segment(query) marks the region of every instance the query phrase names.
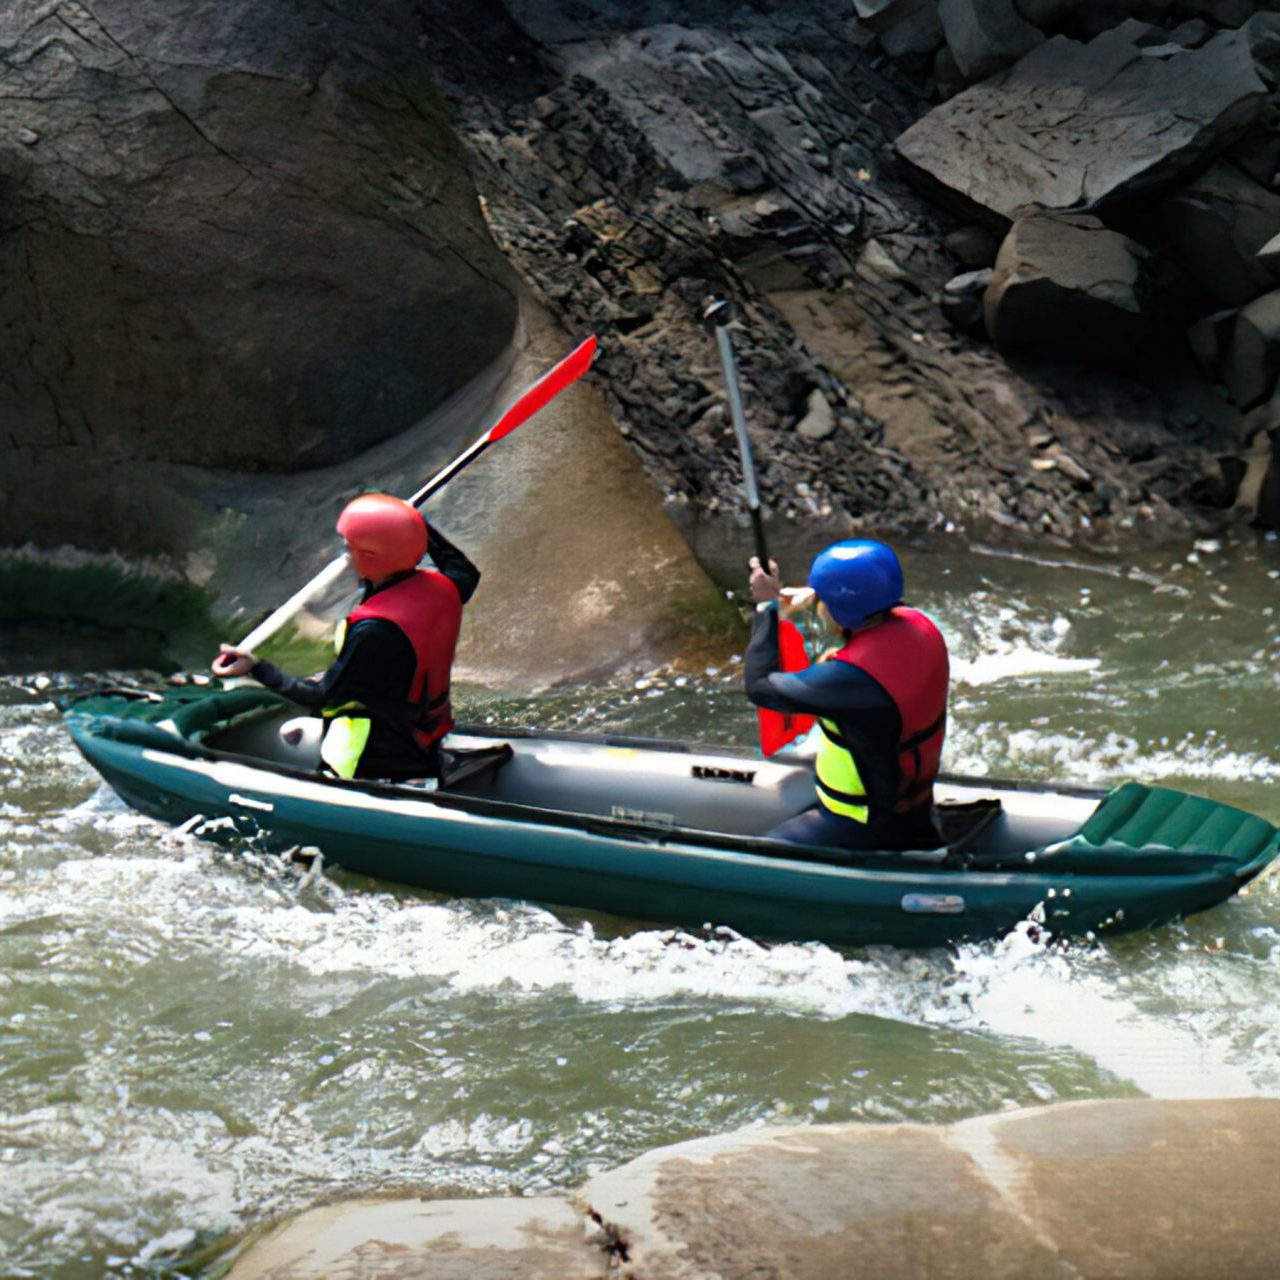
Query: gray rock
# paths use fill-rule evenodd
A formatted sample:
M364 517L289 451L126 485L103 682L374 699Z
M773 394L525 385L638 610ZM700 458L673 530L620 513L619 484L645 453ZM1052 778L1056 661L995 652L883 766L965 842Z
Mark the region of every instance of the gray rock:
M944 240L945 247L961 264L973 268L986 267L993 264L999 249L1000 239L984 227L974 226L964 226L949 232Z
M1009 219L1031 203L1049 209L1091 209L1175 181L1239 136L1260 112L1267 90L1256 69L1248 30L1221 32L1202 47L1147 56L1143 45L1163 43L1164 32L1131 20L1085 44L1060 36L1047 40L1006 71L939 106L896 138L897 150L912 166L953 193Z
M1212 37L1216 29L1202 19L1194 18L1180 24L1168 32L1169 41L1187 48L1199 47Z
M872 238L867 241L860 252L857 262L858 273L864 277L871 276L893 283L906 283L912 279L911 275L895 260L878 240Z
M1224 157L1258 183L1268 188L1274 188L1280 173L1280 116L1269 103L1260 121L1249 133L1225 152Z
M1261 402L1272 392L1280 375L1280 289L1252 301L1236 313L1229 343L1223 355L1222 374L1233 401L1242 409L1248 409Z
M105 459L142 459L259 469L306 467L346 457L410 424L499 356L514 331L516 278L491 241L444 106L406 46L405 30L415 28L415 0L379 0L356 14L237 0L176 6L163 0L112 0L68 13L24 0L0 8L0 176L0 237L0 410L4 447L39 455L55 472L79 448ZM5 503L0 539L25 533L11 503Z
M1231 308L1280 285L1280 264L1260 258L1260 252L1271 238L1280 232L1280 196L1265 189L1232 165L1220 161L1160 205L1157 217L1182 268L1214 301Z
M932 70L932 79L938 97L944 100L953 96L965 87L965 81L950 49L944 43L935 54Z
M994 343L1004 351L1033 351L1111 364L1123 363L1134 354L1148 327L1143 310L1143 249L1093 217L1034 214L1018 219L1002 244L984 299L986 327Z
M1078 0L1014 0L1015 6L1021 16L1041 31L1047 33L1055 29L1078 8Z
M942 312L953 326L962 332L975 336L985 336L985 293L994 272L990 267L962 274L948 281L942 290L939 301Z
M1251 17L1257 7L1256 0L1179 0L1178 7L1181 11L1211 20L1221 26L1238 27Z
M820 390L814 389L809 396L806 415L797 423L796 432L807 440L820 441L832 435L836 429L837 421L831 405Z
M1220 378L1224 354L1230 342L1236 314L1234 308L1213 313L1199 320L1187 330L1188 343L1198 362L1207 374L1214 378Z
M936 5L933 0L928 0L900 12L892 21L884 22L879 29L879 40L882 47L892 58L931 53L943 44L944 36Z
M1011 0L939 0L938 11L946 41L964 78L968 81L982 80L1016 61L1038 45L1044 38L1041 32L1019 14Z
M1268 264L1280 262L1280 231L1268 241L1257 251L1257 257Z

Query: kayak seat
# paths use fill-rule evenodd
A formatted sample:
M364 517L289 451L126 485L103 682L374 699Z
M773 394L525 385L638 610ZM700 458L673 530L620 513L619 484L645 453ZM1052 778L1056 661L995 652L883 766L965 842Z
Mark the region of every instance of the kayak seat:
M470 749L441 749L440 788L474 794L492 781L499 769L513 758L513 750L509 743L502 743L494 746Z
M941 846L938 851L938 860L957 861L964 862L966 854L1003 812L1003 804L999 798L982 798L969 802L941 802L935 806L935 818L942 836Z

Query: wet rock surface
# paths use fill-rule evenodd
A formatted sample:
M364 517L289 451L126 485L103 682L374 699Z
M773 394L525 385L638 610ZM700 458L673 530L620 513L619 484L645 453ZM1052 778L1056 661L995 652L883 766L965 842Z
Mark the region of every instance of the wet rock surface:
M1275 385L1268 327L1247 310L1275 286L1266 244L1276 236L1280 33L1269 3L1064 5L1053 0L880 0L728 9L719 1L555 4L386 0L358 16L266 6L137 7L114 1L94 7L18 5L0 27L2 188L3 338L12 348L0 392L6 473L16 478L0 536L185 557L207 513L190 488L151 485L164 465L298 468L337 458L399 430L504 349L519 281L568 333L597 332L603 351L594 376L616 424L683 530L738 504L739 477L714 344L698 321L709 294L731 297L741 318L734 332L764 501L776 521L890 532L928 524L1115 546L1144 528L1160 536L1269 517L1236 483L1261 447L1240 421ZM1113 343L1076 341L1089 327L1073 309L1116 281L1110 273L1024 299L1018 327L1048 340L1000 352L947 282L990 265L1015 219L1085 210L1143 265L1132 359L1122 373L1097 366ZM1196 371L1204 320L1226 309L1213 350ZM1132 311L1110 296L1112 319Z
M624 1280L733 1280L784 1275L803 1280L858 1276L1014 1280L1031 1274L1085 1280L1132 1280L1179 1275L1262 1280L1275 1274L1280 1256L1269 1222L1280 1132L1280 1100L1175 1101L1125 1099L1069 1104L971 1119L948 1126L852 1125L750 1130L659 1149L590 1181L573 1197L524 1200L362 1202L313 1210L273 1229L243 1252L229 1270L229 1280L300 1280L343 1273L376 1280L415 1276L620 1277Z
M379 3L354 12L287 4L122 2L40 4L21 0L0 12L0 440L6 481L0 541L27 538L141 552L172 551L189 516L180 510L152 518L115 509L101 471L129 462L293 471L349 457L412 423L500 356L514 329L517 279L491 243L445 110L414 50L413 3Z

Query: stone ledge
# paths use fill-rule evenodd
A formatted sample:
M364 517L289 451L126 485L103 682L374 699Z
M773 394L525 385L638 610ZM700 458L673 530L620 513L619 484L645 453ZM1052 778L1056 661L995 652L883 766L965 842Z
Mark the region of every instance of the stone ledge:
M1193 1101L1127 1099L1074 1103L980 1117L947 1126L858 1124L746 1130L658 1149L590 1181L574 1198L357 1202L307 1210L252 1242L231 1265L227 1280L455 1280L570 1280L610 1276L625 1280L831 1280L835 1277L1014 1280L1030 1275L1067 1280L1148 1280L1176 1276L1262 1280L1280 1274L1280 1247L1270 1222L1280 1178L1280 1098Z

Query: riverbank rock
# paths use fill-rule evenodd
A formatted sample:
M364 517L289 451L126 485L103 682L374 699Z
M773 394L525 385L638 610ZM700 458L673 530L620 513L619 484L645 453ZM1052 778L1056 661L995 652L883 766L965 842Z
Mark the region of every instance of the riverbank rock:
M1268 87L1258 73L1248 29L1219 32L1197 49L1170 43L1162 29L1131 19L1085 43L1058 35L1037 47L1006 71L964 91L927 114L897 137L898 154L942 189L1005 220L1030 204L1053 210L1092 210L1171 182L1192 171L1242 133L1261 111Z
M1225 307L1237 307L1280 284L1280 255L1270 256L1263 252L1269 241L1280 233L1280 194L1271 191L1231 164L1220 161L1159 205L1158 218L1180 268L1191 276L1206 296Z
M0 11L0 451L6 481L0 541L42 540L145 553L165 550L172 517L149 539L143 495L136 517L99 483L102 467L129 460L286 471L345 459L413 423L499 357L515 328L517 279L488 237L465 161L415 44L424 22L410 1L381 0L350 14L244 1L178 6L163 0L92 5L16 3Z
M938 0L938 11L948 48L960 73L966 81L983 80L1017 60L1043 41L1044 35L1019 13L1012 0Z
M1120 1098L975 1118L947 1126L857 1124L750 1130L661 1148L591 1180L572 1199L360 1202L311 1210L265 1233L233 1262L227 1280L308 1280L348 1273L366 1280L538 1278L615 1277L619 1280L740 1280L755 1277L964 1280L1026 1280L1143 1280L1166 1275L1271 1280L1280 1266L1280 1251L1270 1221L1280 1144L1280 1099L1167 1102Z
M950 0L922 0L816 0L801 7L605 0L381 0L356 12L309 14L282 0L187 6L156 0L45 12L31 0L0 17L0 54L9 70L0 104L0 322L0 464L8 484L0 541L170 557L206 581L204 493L215 470L228 493L249 493L257 469L319 469L390 439L506 351L521 287L568 333L601 337L595 384L648 482L688 536L740 511L740 479L714 346L699 323L709 295L730 297L742 319L735 335L763 502L780 526L844 533L934 528L1115 545L1144 529L1160 537L1216 527L1189 494L1235 440L1228 425L1171 392L1182 339L1128 387L1024 354L1008 361L977 333L953 327L937 303L961 267L983 268L1029 196L1067 208L1095 204L1111 230L1152 249L1157 314L1181 331L1219 305L1167 256L1154 204L1219 157L1267 188L1278 164L1275 28L1255 15L1239 30L1217 30L1227 9L1179 3L1069 5L1057 0ZM1028 434L1045 429L1091 480L1028 453ZM938 105L965 80L1038 37L1048 37L1014 64ZM967 212L960 228L942 204L952 165ZM913 138L939 160L933 185L918 181ZM1224 236L1252 244L1252 211ZM227 502L219 539L244 512Z
M1143 249L1092 217L1037 214L1017 219L1002 244L983 297L986 328L997 347L1007 351L1035 351L1103 364L1122 365L1133 358L1147 330L1143 299Z
M1280 373L1280 289L1253 300L1237 312L1230 330L1230 338L1222 357L1223 376L1234 402L1242 409L1248 409L1264 400L1275 387Z

